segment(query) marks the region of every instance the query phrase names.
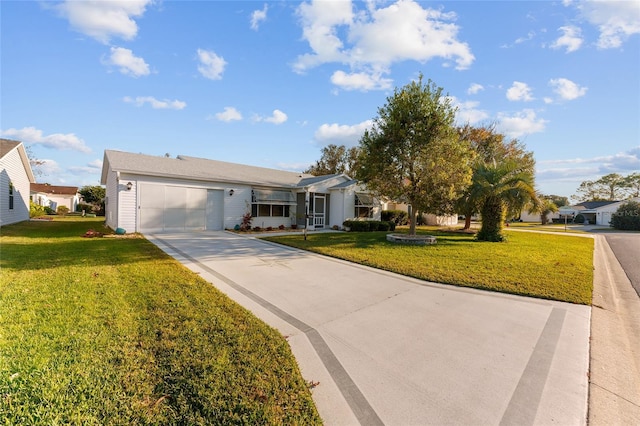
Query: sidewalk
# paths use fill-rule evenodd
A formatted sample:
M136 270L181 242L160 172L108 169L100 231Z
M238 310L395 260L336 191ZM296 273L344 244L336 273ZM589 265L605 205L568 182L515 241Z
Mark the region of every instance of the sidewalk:
M603 236L597 234L594 255L594 289L591 320L591 341L588 420L590 425L640 425L640 299Z

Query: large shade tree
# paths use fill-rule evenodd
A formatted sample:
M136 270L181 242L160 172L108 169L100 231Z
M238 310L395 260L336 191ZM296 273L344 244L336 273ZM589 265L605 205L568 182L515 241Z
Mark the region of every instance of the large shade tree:
M387 98L387 103L378 109L378 114L371 129L365 132L360 141L356 178L365 183L370 190L379 196L408 203L411 207L410 234L414 235L418 211L436 214L455 214L455 202L470 183L472 154L468 144L460 139L454 125L455 110L449 98L443 95L443 89L438 87L430 80L423 84L422 74L418 79L399 89L395 89L393 95Z
M322 154L321 158L303 172L318 176L322 175L337 174L343 173L352 176L358 154L358 147L347 148L344 144L339 146L332 144L322 148Z

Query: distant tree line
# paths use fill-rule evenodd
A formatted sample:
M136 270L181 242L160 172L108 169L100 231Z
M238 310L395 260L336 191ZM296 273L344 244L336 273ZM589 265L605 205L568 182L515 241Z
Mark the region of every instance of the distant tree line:
M615 173L608 174L596 180L592 181L588 180L581 183L577 190L577 194L571 198L579 202L588 201L618 201L636 197L640 197L640 173L636 172L625 176Z

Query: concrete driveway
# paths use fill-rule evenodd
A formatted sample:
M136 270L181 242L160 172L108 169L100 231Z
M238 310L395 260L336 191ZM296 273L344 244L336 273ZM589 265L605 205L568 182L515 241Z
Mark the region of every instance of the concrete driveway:
M421 281L225 232L202 232L198 233L146 235L150 240L286 336L306 380L317 384L312 392L319 411L326 424L401 425L453 424L564 424L586 424L587 411L590 307L448 286Z

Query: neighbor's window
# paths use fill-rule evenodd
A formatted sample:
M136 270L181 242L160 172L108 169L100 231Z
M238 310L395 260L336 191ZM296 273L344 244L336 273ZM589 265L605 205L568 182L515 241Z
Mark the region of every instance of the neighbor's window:
M360 193L356 193L355 198L355 208L354 217L359 218L373 218L373 197L369 194Z
M278 190L270 190L254 189L252 192L252 211L251 213L253 217L288 217L290 213L290 206L296 203L292 191Z
M12 182L9 182L9 210L13 210L14 208L14 186Z

